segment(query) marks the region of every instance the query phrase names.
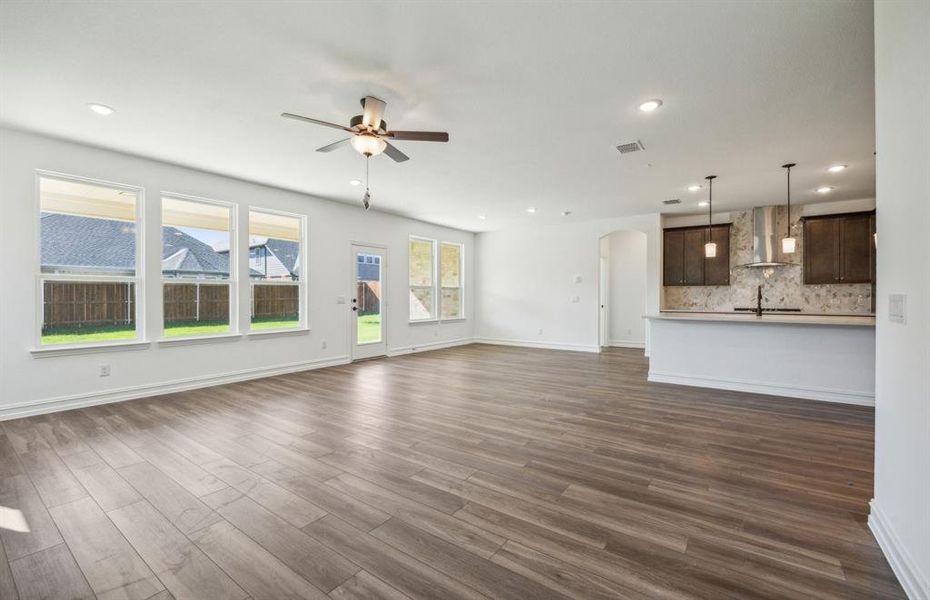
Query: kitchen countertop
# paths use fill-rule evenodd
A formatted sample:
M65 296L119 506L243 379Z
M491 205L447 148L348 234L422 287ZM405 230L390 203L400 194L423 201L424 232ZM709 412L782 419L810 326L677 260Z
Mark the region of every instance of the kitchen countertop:
M850 314L782 313L764 313L760 318L751 312L717 312L682 310L662 310L658 314L644 316L651 320L666 320L689 321L746 323L769 324L819 325L874 327L875 323L875 316L870 314Z

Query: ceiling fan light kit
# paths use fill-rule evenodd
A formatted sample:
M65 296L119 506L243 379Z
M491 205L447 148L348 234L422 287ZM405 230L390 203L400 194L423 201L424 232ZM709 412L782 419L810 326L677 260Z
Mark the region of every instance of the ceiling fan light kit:
M283 117L340 130L350 134L349 138L337 141L317 149L317 151L327 153L340 148L348 144L368 159L383 153L396 162L405 162L410 158L387 140L408 141L449 142L448 132L406 131L390 131L383 116L386 105L384 101L372 96L366 96L360 100L364 114L352 117L348 127L342 125L287 112L280 114ZM363 199L363 206L368 210L370 203L370 194L366 186L366 193Z

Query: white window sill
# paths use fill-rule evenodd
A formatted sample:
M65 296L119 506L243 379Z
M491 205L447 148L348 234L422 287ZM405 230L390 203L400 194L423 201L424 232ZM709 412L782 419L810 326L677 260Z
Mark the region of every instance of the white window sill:
M34 358L43 358L119 351L136 350L142 350L150 347L151 342L142 340L130 340L132 341L75 345L71 345L49 346L31 349L30 352Z
M468 319L464 317L459 318L443 319L434 318L432 319L412 320L408 321L408 325L433 324L441 324L450 323L463 322Z
M176 346L200 344L215 343L230 341L241 339L241 334L236 333L234 334L222 334L210 335L192 336L160 339L157 342L159 346Z
M439 323L439 319L433 318L432 319L410 320L408 322L409 325L434 324Z
M310 328L292 328L290 329L276 329L257 331L252 331L247 334L250 339L263 339L267 338L306 335L310 333Z

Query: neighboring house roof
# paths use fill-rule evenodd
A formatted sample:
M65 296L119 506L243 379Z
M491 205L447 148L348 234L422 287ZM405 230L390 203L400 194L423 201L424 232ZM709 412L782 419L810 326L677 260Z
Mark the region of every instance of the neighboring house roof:
M174 227L162 227L162 270L179 276L204 275L229 276L229 255L215 252L211 246L193 237Z
M119 274L133 273L135 265L135 227L133 223L53 213L42 213L41 218L41 262L43 270L60 271L72 270L77 267L102 273Z
M300 267L299 261L300 247L298 242L252 235L249 239L250 250L262 250L257 257L248 259L252 278L283 279L298 279ZM228 243L219 243L214 245L215 251L225 256L229 254Z
M54 213L42 213L41 218L42 239L41 264L44 271L64 272L79 270L83 272L93 271L110 274L132 274L135 264L135 224L127 222ZM162 268L164 272L179 276L229 276L229 255L215 252L211 246L173 227L162 227Z

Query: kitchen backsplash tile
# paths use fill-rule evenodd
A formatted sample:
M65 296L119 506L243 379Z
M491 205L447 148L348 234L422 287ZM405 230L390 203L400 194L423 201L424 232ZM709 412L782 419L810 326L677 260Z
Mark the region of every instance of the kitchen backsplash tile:
M749 262L752 256L752 226L751 211L730 213L733 218L730 243L731 286L673 286L664 288L664 308L715 311L731 311L737 307L755 307L757 285L763 285L763 305L767 307L798 308L805 312L832 313L871 313L872 285L866 284L803 285L802 259L804 246L803 229L796 218L792 218L792 233L798 240L799 251L793 255L781 255L780 259L793 265L768 268L746 268L737 266ZM786 207L778 207L776 219L776 232L785 231Z

